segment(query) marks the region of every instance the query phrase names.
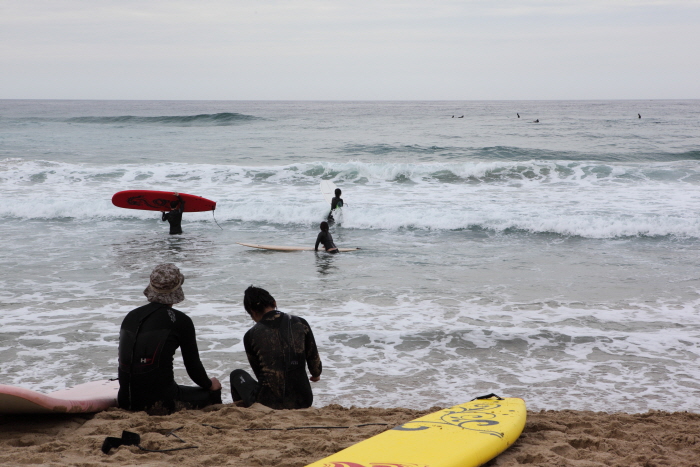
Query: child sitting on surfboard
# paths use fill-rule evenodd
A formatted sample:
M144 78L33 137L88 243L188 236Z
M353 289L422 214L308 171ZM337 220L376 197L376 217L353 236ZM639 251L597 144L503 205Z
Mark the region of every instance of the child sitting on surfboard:
M340 198L342 191L338 188L336 188L334 194L335 192L335 197L332 198L331 203L331 209L327 218L329 222L330 222L334 221L333 212L336 208L342 208L344 204L342 198Z
M173 193L179 200L172 201L170 205L171 205L170 212L162 212L162 221L168 221L170 225L170 230L169 232L171 235L176 234L182 234L183 232L181 227L182 215L184 211L185 203L179 195L179 193Z
M331 235L329 231L329 226L328 222L323 221L325 222L321 222L320 227L321 232L318 234L315 245L314 250L318 252L318 247L320 243L324 246L325 250L330 253L337 253L338 250L334 243Z

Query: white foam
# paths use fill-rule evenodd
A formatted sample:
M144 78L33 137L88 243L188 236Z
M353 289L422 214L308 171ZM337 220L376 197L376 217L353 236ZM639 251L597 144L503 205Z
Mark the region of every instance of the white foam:
M325 216L328 208L318 192L318 181L329 174L343 190L346 204L344 223L345 228L394 230L405 228L447 230L482 228L499 232L510 230L599 238L634 236L657 236L700 237L700 217L697 212L700 184L680 180L677 171L700 173L700 165L686 162L655 164L656 179L651 179L642 173L652 169L626 165L613 166L602 175L591 175L590 167L581 163L531 162L520 163L406 164L329 163L325 162L272 167L250 167L168 163L137 166L100 167L61 163L8 159L0 162L0 185L13 202L0 205L0 218L37 219L71 219L82 221L117 218L141 220L154 219L154 212L118 209L111 205L111 194L122 189L147 188L195 193L218 201L216 216L220 221L236 221L288 225L313 225ZM212 213L187 213L188 221L210 221ZM442 171L454 178L444 182L438 177Z
M621 309L570 306L564 303L505 303L488 305L479 300L460 302L447 306L405 295L388 307L353 300L328 310L297 306L284 310L309 319L325 365L321 383L314 385L317 407L335 402L347 406L416 407L456 404L486 392L525 398L530 409L575 409L641 412L651 409L696 411L700 401L699 370L695 364L700 356L700 302L631 304ZM30 306L0 317L0 326L13 344L0 349L0 369L7 384L21 384L49 391L88 380L115 377L118 326L129 307L105 307L92 310L70 308L70 312L39 311ZM249 369L241 340L244 332L253 324L242 310L241 303L209 303L194 295L182 309L196 321L202 360L209 373L224 379L233 368ZM176 357L176 373L180 383L188 383L180 357Z

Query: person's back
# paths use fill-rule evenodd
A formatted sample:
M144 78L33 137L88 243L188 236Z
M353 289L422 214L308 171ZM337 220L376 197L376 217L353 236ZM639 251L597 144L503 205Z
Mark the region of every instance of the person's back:
M181 225L185 204L184 200L180 198L179 194L175 193L179 200L171 202L171 210L168 212L162 212L162 221L168 221L170 229L168 234L181 234L183 233Z
M331 199L331 210L335 210L337 208L342 208L344 205L343 199L338 196L335 197Z
M315 251L318 251L319 244L323 244L324 248L327 252L335 253L339 252L335 244L334 244L332 236L329 231L329 224L325 221L320 223L320 228L321 232L317 236L314 248Z
M327 217L327 221L334 221L333 211L344 206L344 203L341 197L342 191L336 187L335 192L335 196L331 199L331 209Z
M174 410L176 401L184 402L195 407L201 407L214 403L221 403L220 386L216 378L209 379L199 357L193 322L187 315L173 308L172 304L185 300L181 285L185 278L173 264L162 264L155 268L151 276L151 282L144 292L150 303L129 312L122 322L119 339L119 379L118 406L131 410L145 410L159 403L169 410ZM199 387L178 386L174 379L173 360L176 349L180 347L188 375Z
M273 311L264 315L262 320L253 326L244 336L244 345L249 362L258 380L260 386L256 401L273 409L293 409L310 407L313 401L313 395L305 367L307 362L312 373L321 374L321 363L311 329L304 319L277 311Z
M243 342L250 365L258 380L254 401L275 409L297 409L310 407L313 401L313 395L309 381L319 381L322 370L322 365L312 331L308 323L302 318L286 314L276 310L276 301L266 290L250 286L246 291L244 298L244 307L256 324L245 333ZM236 391L236 378L240 377L242 370L234 370L231 375L233 400L238 403L245 396ZM307 378L306 367L307 365L312 376Z

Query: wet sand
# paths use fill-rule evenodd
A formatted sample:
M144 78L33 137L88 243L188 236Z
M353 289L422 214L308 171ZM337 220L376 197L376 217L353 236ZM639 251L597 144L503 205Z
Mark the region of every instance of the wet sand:
M0 416L0 465L94 466L108 465L189 466L216 465L301 467L392 427L439 409L435 407L422 411L405 409L345 408L338 405L294 411L274 411L257 404L247 409L222 404L202 410L185 410L166 416L150 416L143 412L132 413L115 408L93 415L33 416ZM654 411L641 414L608 413L580 411L529 412L525 429L517 442L486 466L570 466L574 467L615 466L625 467L682 466L700 466L700 414L681 412L674 413ZM139 433L143 448L158 450L197 446L191 449L162 453L144 452L133 446L120 446L105 455L100 450L106 436L120 437L123 430ZM348 427L344 428L311 428L307 427Z

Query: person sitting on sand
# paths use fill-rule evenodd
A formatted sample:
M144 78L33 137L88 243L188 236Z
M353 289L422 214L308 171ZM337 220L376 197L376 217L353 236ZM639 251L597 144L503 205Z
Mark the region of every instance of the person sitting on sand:
M177 401L195 408L221 403L221 385L217 378L209 378L200 360L193 322L186 314L171 307L185 299L182 287L185 278L174 264L166 263L155 267L150 276L150 283L143 292L150 303L129 312L122 322L119 337L119 378L118 407L129 410L146 410L160 403L166 410L173 411ZM199 387L182 386L175 383L173 371L173 360L177 348L181 349L182 356L188 375Z
M323 244L326 251L330 253L337 253L338 250L333 241L333 239L329 231L329 224L325 221L320 223L320 228L321 232L318 234L315 245L314 250L318 251L319 244Z
M182 215L184 211L185 203L179 195L179 193L173 193L178 199L170 203L171 207L169 212L162 212L162 221L168 221L170 225L170 230L169 232L171 235L176 234L182 234L183 232L181 227Z
M320 380L322 365L313 334L309 325L305 319L278 311L275 299L267 291L261 288L250 286L245 290L243 304L246 311L256 324L245 333L243 341L249 363L258 381L256 391L245 391L246 382L257 385L244 370L235 370L230 374L233 400L238 405L247 406L257 402L273 409L298 409L310 407L313 401L313 395L309 381L316 382ZM307 378L305 362L312 376ZM242 389L247 394L241 394L238 389Z
M333 212L336 208L343 208L344 203L341 197L342 191L337 187L334 192L336 196L332 198L331 203L331 209L328 215L327 220L330 222L334 221Z

